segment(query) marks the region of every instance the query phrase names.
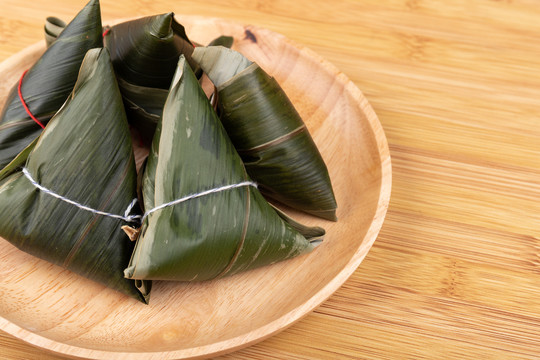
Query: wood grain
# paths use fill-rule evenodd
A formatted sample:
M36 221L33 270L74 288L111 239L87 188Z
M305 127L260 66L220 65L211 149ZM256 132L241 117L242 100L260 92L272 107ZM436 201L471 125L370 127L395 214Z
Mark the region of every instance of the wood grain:
M540 261L540 149L539 104L540 74L540 10L535 0L426 0L246 1L151 1L102 0L105 19L169 11L172 4L181 4L182 13L220 17L271 29L307 46L334 64L361 89L377 113L389 141L393 164L393 194L385 224L369 255L348 281L316 311L285 331L255 346L221 357L227 359L535 359L540 357L539 271ZM34 26L53 13L68 19L80 5L67 0L34 1L30 10L16 0L0 0L0 61L41 39L41 29ZM42 355L41 351L5 335L0 338L0 354L7 359L64 359L53 355Z
M371 247L380 229L388 207L391 183L391 169L388 145L380 124L374 112L359 90L333 66L308 49L294 44L283 36L267 30L212 18L183 16L182 22L193 41L207 43L221 34L232 35L235 39L234 47L274 76L287 93L304 120L328 166L339 205L338 214L339 222L330 222L297 213L295 217L303 223L324 226L327 232L323 243L311 254L292 260L219 280L198 283L154 282L151 302L147 306L79 277L72 273L23 253L4 241L0 241L0 292L0 329L37 346L63 354L94 359L162 359L195 358L226 353L260 341L287 327L325 300L354 272ZM24 69L44 51L43 44L27 48L0 64L0 73L4 74L4 84L15 83ZM0 88L0 103L6 97L9 87Z

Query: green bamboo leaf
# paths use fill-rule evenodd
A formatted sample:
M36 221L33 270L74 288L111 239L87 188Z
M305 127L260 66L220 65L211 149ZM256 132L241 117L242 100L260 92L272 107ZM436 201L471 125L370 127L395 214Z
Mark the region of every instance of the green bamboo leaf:
M158 15L140 18L112 26L105 36L105 46L109 49L115 71L118 77L125 81L134 85L152 88L169 89L179 57L182 53L196 67L195 63L190 59L193 51L193 45L189 40L182 25L176 22L172 13Z
M260 184L261 192L280 202L311 214L336 221L335 211L337 206L326 166L317 148L297 111L277 82L256 64L251 62L238 52L221 47L195 48L193 57L217 87L222 122L237 150L242 157L249 175Z
M279 216L254 186L241 186L204 195L150 212L144 219L140 235L129 266L125 271L126 277L136 279L156 279L190 281L201 281L232 274L293 257L312 250L311 236L319 240L324 233L324 229L303 227L311 235L307 238ZM145 210L147 211L187 196L228 185L238 184L249 180L240 158L229 139L191 69L182 56L164 110L147 162L143 180Z
M0 180L2 180L16 171L20 170L20 168L24 166L30 154L33 150L39 139L38 137L20 153L7 165L2 169L0 171Z
M122 102L108 53L105 48L91 49L83 60L78 79L70 96L64 105L51 120L36 142L13 161L18 164L22 162L29 174L40 186L77 203L102 212L123 215L129 205L136 196L136 170L129 129ZM148 293L139 293L134 282L123 278L123 270L128 263L134 246L120 229L127 221L94 213L52 195L32 182L21 169L12 163L9 173L0 182L0 235L22 250L75 272L142 301L148 301ZM141 288L147 289L148 284L141 284Z
M119 86L122 92L127 116L132 126L138 130L142 140L146 143L151 143L155 130L156 125L159 121L165 101L168 95L168 90L156 88L150 88L142 86L136 86L118 78Z
M89 49L102 46L100 6L98 0L91 0L78 14L62 32L58 38L29 70L24 77L21 88L24 99L30 110L45 126L49 120L60 108L72 90L75 83L82 60ZM5 166L40 134L42 130L40 126L34 122L25 110L18 96L18 84L14 85L8 96L0 117L0 169Z
M151 139L156 125L159 120L169 87L180 55L184 55L195 69L196 63L191 60L193 45L188 38L182 25L176 22L173 13L159 15L141 18L119 24L110 28L105 37L105 46L109 49L121 91L125 101L128 120L142 135Z

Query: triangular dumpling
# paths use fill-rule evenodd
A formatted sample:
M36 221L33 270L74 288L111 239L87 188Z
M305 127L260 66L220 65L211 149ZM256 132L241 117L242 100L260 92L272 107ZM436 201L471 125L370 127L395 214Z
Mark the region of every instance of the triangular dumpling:
M129 206L136 197L136 171L130 134L120 95L107 50L99 47L89 51L83 61L78 79L73 91L64 105L53 118L37 140L0 173L0 235L22 250L38 257L49 261L143 301L148 299L147 284L140 284L142 293L136 288L135 282L123 278L123 270L128 263L134 246L121 229L127 221L95 213L58 198L58 196L95 210L115 215L125 216Z
M180 54L187 57L189 62L192 62L191 57L193 46L186 35L184 27L175 20L173 12L159 15L145 17L125 22L112 26L105 36L105 46L109 49L116 74L120 79L134 85L167 90L170 86Z
M21 90L23 98L32 114L45 126L48 122L64 103L71 92L76 81L79 69L86 52L90 49L102 46L102 29L99 0L91 0L66 27L55 41L28 71L22 80ZM24 108L18 94L18 84L16 84L9 94L0 117L0 169L5 166L40 134L43 128L33 121Z
M193 45L187 37L184 27L175 20L173 12L158 15L140 18L117 24L106 31L105 46L109 49L121 92L124 98L128 120L139 132L143 139L151 142L154 130L159 120L177 64L180 55L182 54L196 66L191 60Z
M319 239L324 233L324 229L299 227L310 235L308 239L281 217L266 201L253 185L234 186L250 180L239 157L186 61L181 58L148 159L142 183L145 209L149 214L145 217L135 250L129 266L125 271L126 277L136 279L153 279L191 281L201 281L232 274L293 257L311 251L315 245L309 240ZM171 206L159 207L187 196L196 196L191 199ZM226 190L211 192L226 186L232 186Z
M238 52L222 47L197 47L191 55L216 86L218 91L218 104L223 125L243 160L249 175L260 184L262 193L286 205L329 220L336 220L336 202L327 168L319 151L301 117L276 80L255 63L250 61Z

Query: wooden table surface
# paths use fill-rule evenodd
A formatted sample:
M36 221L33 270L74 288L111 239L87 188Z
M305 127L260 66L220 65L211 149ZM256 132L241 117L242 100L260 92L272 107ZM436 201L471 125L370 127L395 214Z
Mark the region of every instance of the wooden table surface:
M103 21L175 11L180 22L182 13L224 18L271 29L307 46L337 66L360 88L376 111L385 130L391 150L393 169L392 197L386 221L372 250L353 276L322 306L287 330L263 342L220 358L225 359L403 359L440 358L468 359L540 358L540 8L535 0L464 0L450 1L412 0L318 0L276 1L216 0L189 1L101 0ZM24 2L17 0L0 0L0 61L42 39L43 18L52 14L69 21L86 1L56 0ZM32 359L55 360L66 358L44 352L0 331L0 358L9 360Z

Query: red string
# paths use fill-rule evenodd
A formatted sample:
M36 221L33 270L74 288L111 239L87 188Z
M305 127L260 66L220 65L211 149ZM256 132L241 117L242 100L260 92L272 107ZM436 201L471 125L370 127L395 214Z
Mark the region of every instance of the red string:
M46 129L42 122L37 119L32 113L26 103L23 97L21 88L22 86L22 82L24 77L28 71L27 69L26 71L24 71L19 81L18 86L18 95L21 102L26 112L34 122L36 122L42 129ZM109 33L110 29L109 27L102 35L104 37Z
M21 89L22 85L22 81L25 75L28 71L27 69L26 71L24 71L19 81L18 88L18 95L21 102L25 110L30 117L43 129L45 129L45 127L31 112L23 98L22 92Z

